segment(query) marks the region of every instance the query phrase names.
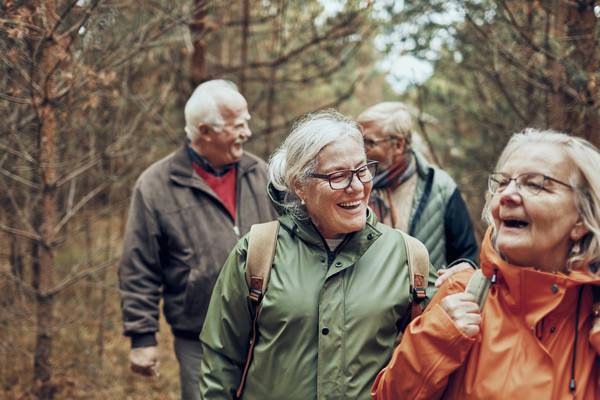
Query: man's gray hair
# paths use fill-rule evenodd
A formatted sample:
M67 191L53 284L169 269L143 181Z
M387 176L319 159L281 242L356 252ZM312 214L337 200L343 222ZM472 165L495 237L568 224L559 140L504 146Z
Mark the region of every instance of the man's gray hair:
M184 110L186 126L185 127L186 136L193 143L199 134L198 125L202 123L213 126L220 130L223 126L224 122L219 109L218 96L224 91L234 91L239 93L237 86L233 82L226 80L218 79L205 82L197 86L187 102Z
M405 104L401 102L382 102L368 108L357 117L357 123L362 124L375 123L381 129L383 134L387 136L398 136L404 138L408 148L410 148L413 126L413 122L411 113L409 107Z
M560 145L577 168L569 178L569 182L575 189L577 207L584 225L589 231L580 241L580 250L576 252L573 247L567 261L567 268L581 268L585 265L590 265L594 269L600 267L600 175L597 170L600 165L600 153L596 147L586 140L578 137L570 136L564 133L551 130L541 130L529 128L513 135L505 147L497 163L495 171L499 171L517 149L525 145L545 143ZM496 235L491 209L491 195L488 191L486 195L486 202L483 209L482 218L493 228L492 237Z
M275 151L270 158L268 164L268 173L269 183L277 190L283 193L282 199L276 200L286 212L301 216L306 216L304 208L300 205L300 200L296 194L296 189L304 185L309 174L315 171L317 166L317 156L324 147L338 140L354 140L364 149L361 131L357 123L334 110L328 110L306 115L296 123L291 132L282 144Z

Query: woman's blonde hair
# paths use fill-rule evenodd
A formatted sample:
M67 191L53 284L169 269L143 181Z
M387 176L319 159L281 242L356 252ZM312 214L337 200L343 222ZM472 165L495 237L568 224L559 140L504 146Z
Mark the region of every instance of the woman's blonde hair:
M551 130L540 130L528 128L523 131L513 135L505 147L496 165L496 171L501 169L515 150L525 145L542 143L547 144L555 144L561 146L578 169L570 178L570 183L575 189L577 207L582 221L588 232L577 244L573 243L567 261L567 269L580 269L587 265L595 273L600 265L600 175L598 171L600 164L600 151L587 140ZM496 233L491 210L491 195L488 191L482 214L482 218L492 227L494 238Z

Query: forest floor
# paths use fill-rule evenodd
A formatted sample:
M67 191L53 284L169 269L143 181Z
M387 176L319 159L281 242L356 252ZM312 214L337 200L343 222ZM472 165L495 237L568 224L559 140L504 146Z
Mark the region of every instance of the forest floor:
M52 364L52 381L55 387L55 399L153 399L166 400L179 398L179 378L178 367L173 350L173 341L169 326L161 316L161 330L158 336L160 355L160 376L156 378L143 377L129 371L128 355L130 344L129 339L123 336L118 293L116 283L116 267L107 270L105 285L107 289L103 324L99 320L99 292L97 282L90 282L63 293L57 301L55 309L56 319L56 328L53 333ZM35 308L24 299L13 293L11 304L7 304L5 295L0 311L0 398L20 400L33 398L32 391L33 356L35 348Z

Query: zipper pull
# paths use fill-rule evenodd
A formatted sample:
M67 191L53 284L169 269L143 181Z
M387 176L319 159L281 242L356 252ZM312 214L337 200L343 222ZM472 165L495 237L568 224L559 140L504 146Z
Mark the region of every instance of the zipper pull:
M240 236L240 231L238 226L234 226L233 229L234 232L239 239Z

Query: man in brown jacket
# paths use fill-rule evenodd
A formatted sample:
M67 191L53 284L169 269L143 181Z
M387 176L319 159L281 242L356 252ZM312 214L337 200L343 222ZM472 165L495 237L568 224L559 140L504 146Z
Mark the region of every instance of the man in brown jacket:
M158 352L155 334L159 328L159 303L162 296L164 303L164 315L173 332L175 352L180 366L181 395L183 399L199 400L198 382L199 366L202 354L199 337L210 298L212 287L227 256L239 238L250 230L250 225L274 219L276 214L268 198L265 162L242 150L243 143L252 136L248 125L249 115L246 101L233 84L223 80L212 80L199 85L186 104L185 111L187 142L175 152L154 164L141 174L134 188L124 240L124 248L119 274L125 335L131 338L130 362L133 371L146 375L158 375Z

